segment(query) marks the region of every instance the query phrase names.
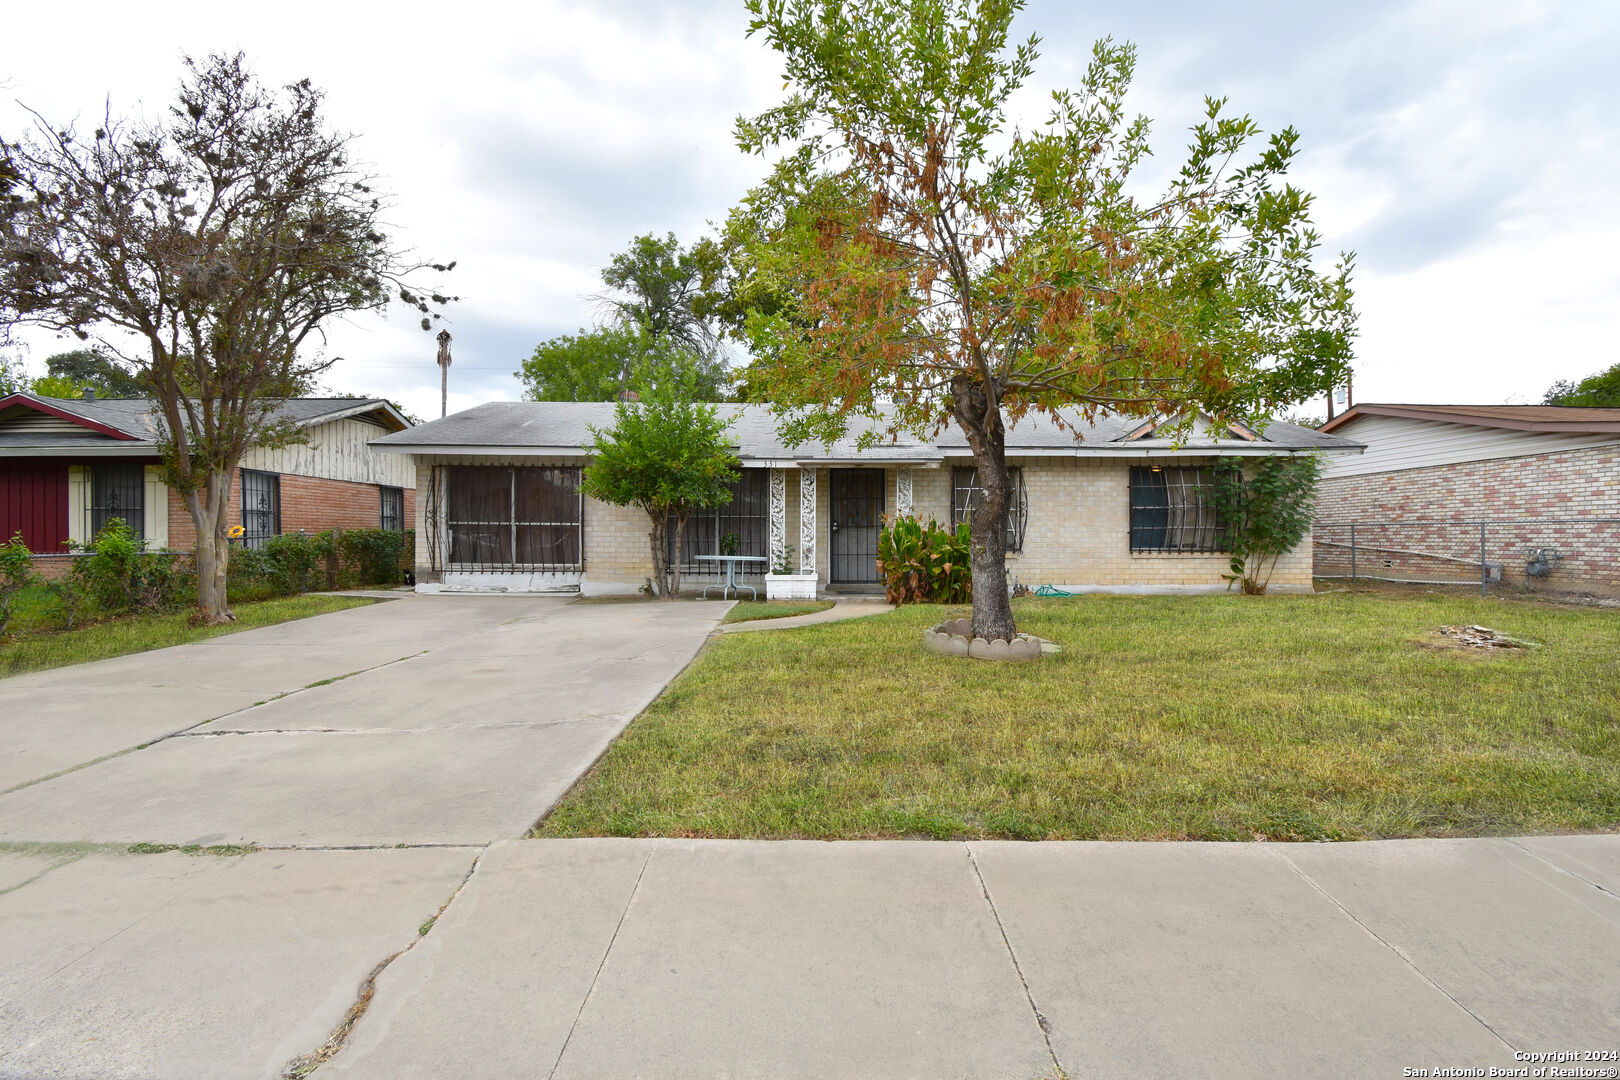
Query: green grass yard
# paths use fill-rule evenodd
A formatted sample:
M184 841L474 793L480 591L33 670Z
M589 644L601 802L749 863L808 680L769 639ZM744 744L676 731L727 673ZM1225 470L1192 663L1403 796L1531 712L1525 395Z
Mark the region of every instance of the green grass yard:
M126 615L84 625L71 631L27 633L12 640L0 640L0 677L113 657L195 641L373 603L366 598L330 594L308 594L256 602L232 604L238 620L229 626L204 628L189 625L190 611L158 615ZM22 618L16 626L28 627L29 621ZM23 608L35 601L25 596Z
M1031 664L1003 666L926 654L918 641L923 628L961 610L928 607L768 634L728 635L712 643L535 830L535 836L674 836L775 838L1322 839L1479 835L1615 829L1620 820L1620 613L1462 596L1339 591L1315 596L1082 597L1017 601L1020 628L1060 642L1062 654ZM1425 646L1436 626L1477 622L1540 645L1524 651L1467 654Z

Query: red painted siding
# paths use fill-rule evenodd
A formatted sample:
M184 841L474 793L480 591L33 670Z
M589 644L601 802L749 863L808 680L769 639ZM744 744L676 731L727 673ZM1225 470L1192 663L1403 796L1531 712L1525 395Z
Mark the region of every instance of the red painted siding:
M69 534L68 507L68 465L62 462L12 459L0 461L0 543L6 542L19 531L30 550L37 553L63 553Z

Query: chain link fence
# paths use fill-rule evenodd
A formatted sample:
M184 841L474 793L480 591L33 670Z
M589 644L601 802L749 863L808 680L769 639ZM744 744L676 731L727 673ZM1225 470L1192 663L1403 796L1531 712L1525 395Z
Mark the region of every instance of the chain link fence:
M1620 596L1620 518L1572 518L1568 519L1441 521L1369 521L1316 523L1313 528L1314 575L1320 578L1385 581L1408 584L1473 586L1485 593L1496 587L1559 595Z

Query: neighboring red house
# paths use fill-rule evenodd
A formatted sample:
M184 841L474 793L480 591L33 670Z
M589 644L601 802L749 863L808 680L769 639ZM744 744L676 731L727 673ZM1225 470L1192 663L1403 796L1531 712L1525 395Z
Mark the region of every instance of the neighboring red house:
M19 533L37 556L66 554L69 542L86 542L112 517L123 518L151 549L191 550L196 539L191 517L179 495L163 482L155 437L162 419L153 403L143 399L59 399L19 393L0 399L0 543ZM316 532L331 528L408 528L414 517L415 470L400 458L373 452L368 440L412 426L394 407L379 399L300 398L286 401L278 413L305 430L305 442L278 449L251 449L244 457L231 485L228 523L244 527L244 542L253 547L281 532Z
M1358 404L1320 429L1365 444L1362 456L1332 460L1326 467L1315 510L1316 574L1348 575L1350 525L1356 525L1356 573L1410 581L1494 581L1555 591L1620 593L1620 408L1499 405Z

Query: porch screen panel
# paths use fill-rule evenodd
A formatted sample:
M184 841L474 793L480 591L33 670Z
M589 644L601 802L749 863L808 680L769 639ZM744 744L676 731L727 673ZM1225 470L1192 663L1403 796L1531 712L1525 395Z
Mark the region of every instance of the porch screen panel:
M87 508L89 516L89 536L94 537L113 517L123 520L136 538L144 538L144 467L140 465L116 464L99 464L92 467L90 502Z
M445 525L449 540L449 564L494 569L509 567L512 562L512 469L506 468L452 466L445 470Z
M582 565L582 503L579 487L581 470L576 467L521 467L513 469L514 493L516 562L524 567L553 570L579 570Z
M728 533L738 536L739 545L735 554L769 558L769 475L767 469L739 469L739 479L731 485L732 502L718 508L694 511L689 517L681 546L680 561L682 573L714 571L718 565L714 560L699 560L696 556L722 554L719 543ZM751 576L764 574L768 567L763 563L741 563L737 573ZM672 555L674 550L674 520L670 517L666 531L666 552Z

